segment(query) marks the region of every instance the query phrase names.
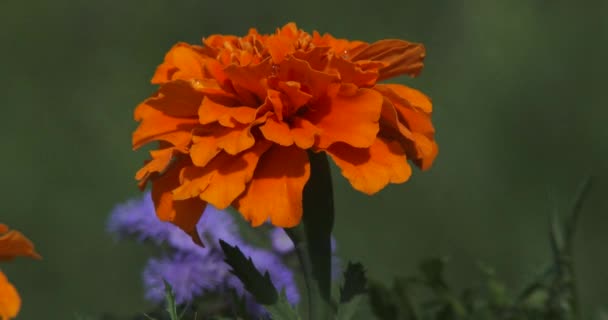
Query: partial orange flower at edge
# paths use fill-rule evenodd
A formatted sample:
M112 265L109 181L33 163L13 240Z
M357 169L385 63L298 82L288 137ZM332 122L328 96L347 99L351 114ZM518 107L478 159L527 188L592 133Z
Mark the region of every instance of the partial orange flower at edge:
M208 202L221 209L233 205L254 227L268 220L278 227L292 227L299 223L302 213L302 191L311 173L306 151L325 152L331 157L354 188L367 194L374 194L390 183L404 183L412 175L407 159L424 170L430 167L438 152L431 121L432 105L430 99L419 91L403 85L377 83L382 80L405 74L414 77L422 70L425 53L424 46L401 40L381 40L374 43L337 39L330 35L308 34L291 22L270 35L261 35L254 28L244 37L213 35L203 40L203 46L179 43L169 51L151 81L160 85L159 91L136 108L135 117L141 124L132 136L134 149L153 141L160 141L159 149L151 151L152 159L135 175L142 188L151 179L153 197L159 219L172 222L197 239L194 227Z
M19 256L23 256L41 260L41 256L35 251L33 243L21 233L15 230L9 230L8 226L0 223L0 261L10 261ZM8 320L16 317L21 307L21 299L15 287L10 283L5 275L0 270L0 320Z

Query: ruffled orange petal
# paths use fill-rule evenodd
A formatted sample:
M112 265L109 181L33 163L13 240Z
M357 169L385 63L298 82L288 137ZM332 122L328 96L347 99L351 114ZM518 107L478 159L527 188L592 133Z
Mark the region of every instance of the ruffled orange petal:
M214 126L215 128L207 133L203 133L207 128L211 129L210 125L206 128L202 128L196 131L196 134L200 137L208 135L215 138L216 140L217 147L225 151L230 154L235 155L254 146L255 140L251 132L251 125L242 124L238 124L233 128Z
M317 145L320 148L324 149L336 142L344 142L354 147L364 148L371 146L379 130L379 126L378 122L380 117L383 100L382 95L375 91L370 89L361 88L354 90L341 90L338 94L331 98L322 99L319 104L311 108L304 117L321 130Z
M280 120L278 121L283 121L283 115L287 113L289 110L284 110L284 105L281 96L281 92L275 90L269 89L267 92L267 96L266 101L263 107L266 108L270 106L274 112L275 116Z
M161 172L165 170L170 163L176 153L176 148L172 147L161 149L149 151L152 159L146 161L144 166L136 172L135 179L139 181L139 187L143 190L148 180L153 174Z
M4 224L0 224L0 261L9 261L18 256L23 256L41 260L41 256L35 251L33 243L19 231L11 230Z
M302 197L304 187L310 176L310 165L306 151L295 146L287 147L273 146L263 155L251 181L246 190L234 203L235 208L254 226L259 226L270 217L272 224L279 227L293 227L300 222L303 210Z
M305 92L310 93L314 98L319 98L325 95L330 84L339 82L339 75L336 73L330 73L313 69L311 65L307 61L296 58L292 56L288 56L281 64L275 65L273 70L280 81L287 82L292 81L299 82L302 88L306 88Z
M179 148L185 150L191 139L191 131L195 128L198 123L198 109L203 99L204 95L193 88L190 83L179 81L176 81L163 85L157 94L153 97L146 100L135 109L134 116L136 121L141 121L139 126L134 132L132 136L133 149L137 149L147 143L154 141L166 141Z
M350 58L353 61L363 60L380 61L386 65L380 69L379 74L378 81L397 76L402 74L406 74L413 77L419 74L423 67L423 61L426 54L424 46L421 44L411 43L406 41L393 39L381 40L371 44Z
M248 105L256 106L259 101L263 101L266 97L267 86L266 81L266 75L270 74L272 70L272 66L269 59L258 64L243 66L232 64L228 66L224 70L227 76L232 82L235 89L241 98L249 101L242 101ZM246 91L251 93L255 96L248 96Z
M403 143L407 154L421 169L425 170L431 167L438 154L438 147L434 139L434 128L432 124L430 114L432 107L430 100L423 94L416 90L400 85L378 85L374 88L386 96L383 112L383 118L400 132L407 139ZM384 115L389 112L386 104L390 105L394 110L397 116L397 124L389 117Z
M399 101L401 104L410 106L417 110L428 114L432 113L432 102L426 95L419 91L410 87L404 85L396 84L378 84L374 88L392 100Z
M261 156L270 147L270 143L263 141L247 151L242 153L237 156L233 156L225 153L221 153L216 157L204 168L190 166L183 169L181 175L181 186L174 190L173 194L175 199L185 199L198 196L202 199L212 204L219 209L224 209L230 205L245 189L246 185L252 178L255 169Z
M383 108L381 136L394 140L399 141L406 152L407 157L412 160L415 164L423 170L426 170L430 168L438 154L438 147L436 142L432 139L421 133L411 131L397 119L397 114L393 105L387 100Z
M196 229L196 225L202 215L207 203L199 198L192 198L184 200L178 200L174 199L172 191L180 185L179 176L181 169L189 164L189 161L181 160L171 167L162 175L157 177L152 185L151 195L155 205L157 217L161 220L170 222L177 226L192 237L193 241L202 246L202 242Z
M268 47L269 54L270 54L274 63L281 63L287 55L295 50L293 40L287 37L278 35L273 35L266 40L266 44Z
M424 135L432 139L435 132L430 114L422 112L389 98L385 97L384 104L382 108L382 119L389 122L394 127L398 127L403 136L413 141L413 138L412 132L416 132Z
M305 119L301 118L295 118L291 126L291 134L293 138L295 144L299 147L303 149L307 149L311 148L314 144L316 137L320 135L321 131L309 121Z
M329 68L334 69L340 74L340 78L342 83L351 83L361 87L366 87L373 86L376 82L379 75L376 69L367 70L363 70L360 65L348 60L339 57L335 57L330 60Z
M192 88L203 96L228 106L238 105L239 102L238 97L236 97L230 89L224 89L220 83L216 80L212 79L193 79L188 82Z
M316 137L321 131L307 120L300 118L295 118L290 125L284 122L278 120L275 116L270 116L260 128L260 130L266 139L283 146L290 146L295 143L299 147L303 149L307 149L313 146Z
M297 51L293 53L293 57L299 60L306 61L314 70L321 71L325 72L327 68L328 62L329 64L328 54L331 49L330 47L315 47L311 49L306 51Z
M414 139L413 133L400 121L399 116L392 102L388 98L384 97L384 102L382 107L380 124L381 128L379 135L383 135L383 136L398 140L402 142L409 140L413 141Z
M232 155L235 155L252 147L255 143L255 139L251 133L251 129L259 124L264 123L267 119L268 115L259 117L249 124L245 124L235 123L233 128L223 126L218 123L214 123L199 127L193 131L193 143L190 148L190 154L193 162L196 166L203 167L222 150Z
M389 183L402 183L408 180L411 174L411 168L407 163L404 150L397 141L390 141L384 138L379 137L374 142L370 148L355 148L343 143L337 143L333 145L326 151L341 170L343 176L347 178L351 184L355 189L370 195L382 190Z
M203 167L207 165L222 149L218 146L218 139L210 133L207 136L203 135L193 135L192 140L192 144L189 150L189 153L192 161L196 166Z
M414 154L417 156L413 160L418 167L423 170L428 170L432 165L438 154L438 147L437 142L433 140L424 135L414 132L414 142L409 145L406 149L408 154Z
M296 110L308 103L312 99L312 95L303 91L300 82L290 81L284 82L282 81L277 84L283 94L285 94L287 100L292 110Z
M154 97L146 100L146 104L155 109L162 112L167 115L178 118L191 118L198 117L198 110L205 94L193 86L197 83L202 84L204 83L195 81L194 82L177 80L162 85ZM136 120L140 120L139 119L136 109ZM205 85L200 88L203 89Z
M233 35L227 35L215 34L210 36L203 38L203 43L208 47L219 49L225 46L226 43L233 43L237 41L238 41L238 37Z
M205 97L198 111L199 120L201 124L207 124L215 122L219 122L223 127L234 127L236 122L243 124L248 124L254 121L256 116L256 110L257 109L245 106L227 106L216 102L209 98Z
M187 80L194 78L204 78L204 66L205 62L208 58L203 53L201 46L193 46L186 43L178 43L172 47L166 55L163 63L159 65L151 81L154 84L159 84L178 79Z
M286 56L293 53L296 49L298 42L297 42L300 32L297 27L296 23L288 23L280 29L278 29L276 33L268 37L265 42L265 45L274 63L278 64L282 62Z
M336 54L340 55L346 58L353 56L368 46L367 42L359 41L351 41L344 39L338 39L327 33L326 33L321 36L318 31L313 31L312 39L312 43L319 47L323 47L327 46L332 48Z
M132 141L133 149L137 149L150 142L155 141L165 141L182 150L186 149L191 140L192 134L192 130L199 124L198 119L177 118L169 116L158 110L149 106L145 102L136 108L136 119L141 121L139 125L132 135Z
M0 320L7 320L15 318L19 312L21 305L21 300L19 295L17 291L14 286L10 283L5 275L0 271Z
M291 146L294 142L293 136L291 134L290 129L288 124L284 122L279 120L276 115L272 115L274 116L269 117L265 123L261 127L260 125L260 130L266 139L274 142L280 145L285 146Z

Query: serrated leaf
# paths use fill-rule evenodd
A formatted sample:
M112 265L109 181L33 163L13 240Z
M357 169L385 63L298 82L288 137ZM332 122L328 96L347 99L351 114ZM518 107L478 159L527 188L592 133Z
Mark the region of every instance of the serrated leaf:
M357 263L349 262L345 270L344 275L344 285L340 289L340 304L346 303L350 301L356 296L367 292L367 278L365 274L366 271L361 263Z
M225 255L225 262L232 268L231 272L238 278L239 278L248 292L252 294L255 299L259 304L266 305L271 305L275 303L279 300L279 296L275 287L270 278L268 272L260 273L250 258L246 258L245 256L237 246L233 246L220 239L220 245Z

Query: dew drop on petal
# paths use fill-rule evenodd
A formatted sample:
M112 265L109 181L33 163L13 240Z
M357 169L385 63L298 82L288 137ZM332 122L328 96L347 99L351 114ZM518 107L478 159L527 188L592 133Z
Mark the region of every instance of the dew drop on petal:
M272 71L271 71L273 76L278 76L278 75L280 71L280 66L277 64L273 64L272 67Z
M201 80L197 79L192 79L191 82L192 87L195 89L202 89L204 86Z
M341 55L342 58L345 59L349 59L349 52L348 50L344 50Z

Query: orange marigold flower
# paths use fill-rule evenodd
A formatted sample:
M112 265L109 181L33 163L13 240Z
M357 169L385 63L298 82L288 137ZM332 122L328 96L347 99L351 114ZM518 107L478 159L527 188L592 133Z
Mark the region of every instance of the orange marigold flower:
M0 223L0 261L9 261L18 256L26 256L37 259L41 258L34 249L32 242L19 232L14 230L9 230L6 225ZM0 270L0 320L8 320L16 317L20 309L21 303L20 297L14 286L10 283L5 275Z
M411 174L408 159L423 169L430 167L438 152L431 120L432 103L421 91L399 84L378 84L379 81L404 74L414 77L422 70L425 53L424 45L398 40L383 40L372 43L337 39L330 35L310 34L298 29L294 23L289 23L270 35L262 35L252 28L245 37L214 35L204 39L201 46L179 43L170 50L152 78L152 83L160 85L158 91L135 109L135 119L141 123L133 134L134 150L152 141L159 141L159 148L151 152L151 158L135 175L142 189L151 179L153 197L159 218L174 223L196 238L194 227L208 202L221 209L233 205L254 227L269 219L275 226L292 227L299 223L302 213L302 191L310 176L310 166L307 152L325 152L331 157L354 188L368 194L376 193L390 183L404 183Z

